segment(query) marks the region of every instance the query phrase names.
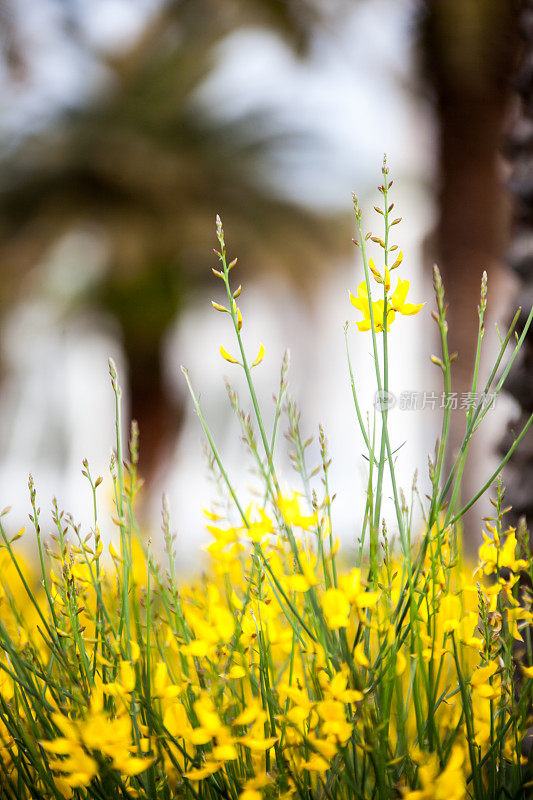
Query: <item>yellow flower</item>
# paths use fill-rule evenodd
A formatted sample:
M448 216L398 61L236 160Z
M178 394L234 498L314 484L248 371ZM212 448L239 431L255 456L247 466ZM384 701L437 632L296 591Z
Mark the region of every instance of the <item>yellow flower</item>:
M219 770L221 765L213 762L206 762L204 766L200 768L191 770L183 774L183 777L190 781L200 781L213 774Z
M358 288L358 295L356 298L350 291L349 296L350 301L354 307L362 312L364 319L356 323L360 331L367 331L371 329L370 306L369 296L367 291L366 282L363 281ZM375 329L378 332L383 331L384 325L384 301L381 299L377 301L372 301L372 313ZM387 332L394 320L395 314L394 309L388 305L386 319Z
M359 284L356 298L350 291L349 298L352 305L363 313L363 320L357 322L358 330L366 331L371 329L370 307L376 332L383 331L386 323L387 332L395 318L396 312L406 315L414 315L422 309L424 303L416 305L406 302L407 295L410 285L408 280L398 279L398 283L394 292L387 300L387 309L385 313L385 299L381 299L371 302L365 281ZM385 269L385 278L382 278L372 262L371 271L378 282L384 284L387 293L390 287L390 276L389 271Z
M234 720L232 724L235 725L248 725L254 722L257 722L258 718L262 723L267 719L266 714L257 699L252 699L239 715Z
M238 755L237 751L231 741L224 741L219 744L215 745L213 749L213 755L217 761L224 762L237 759Z
M516 559L515 555L517 543L516 537L515 528L509 528L507 532L507 537L504 545L501 550L500 557L500 566L509 568L512 572L516 573L528 568L528 561L523 559Z
M452 594L447 594L441 598L439 612L439 616L442 620L442 629L443 633L446 633L458 630L460 626L462 611L460 598L456 595Z
M300 565L302 572L291 575L285 580L292 590L298 592L307 592L313 586L317 585L318 581L315 573L315 569L317 560L316 556L311 556L304 552L301 552L299 558Z
M193 705L195 713L201 726L194 729L193 736L194 743L199 744L204 744L224 732L224 727L221 722L216 709L211 698L207 693L203 693L199 699Z
M171 699L177 697L182 691L184 687L172 684L168 672L167 665L163 662L158 662L155 667L153 686L153 695L165 699Z
M240 362L233 356L221 345L220 348L220 353L223 358L228 362L234 364L240 364Z
M348 677L346 672L341 671L337 673L330 679L325 671L323 670L318 673L319 683L325 694L330 695L334 699L345 703L349 703L361 701L364 697L363 693L357 690L347 689Z
M520 641L524 641L518 625L518 621L527 621L531 622L533 615L518 605L511 608L507 608L507 618L509 629L514 639Z
M463 770L464 754L460 746L454 745L447 765L439 775L438 757L434 754L427 754L418 769L418 777L421 787L417 790L404 792L403 796L404 800L463 800L466 794L466 784Z
M93 778L97 773L97 764L84 750L78 741L72 741L62 737L52 741L44 741L40 743L44 750L51 754L50 767L55 771L62 772L62 779L71 789L89 785Z
M397 676L401 676L404 672L406 668L407 664L407 660L403 653L399 649L396 654L395 673Z
M186 710L184 706L181 702L177 701L169 704L163 716L163 723L173 738L183 738L189 741L192 733L192 726L187 716Z
M337 752L339 748L332 738L326 739L319 739L310 734L307 738L307 741L311 746L315 750L327 760L331 761Z
M321 603L328 628L336 629L348 626L349 622L350 608L350 604L344 592L339 589L329 588L324 594L321 599Z
M274 533L274 525L272 520L263 509L258 508L255 520L251 521L249 528L244 530L245 534L249 537L252 542L261 544L269 534ZM247 510L247 518L251 519L253 512L253 508L251 505Z
M239 795L239 800L262 800L262 793L255 789L246 789Z
M64 735L51 742L41 742L42 748L57 758L51 759L51 769L62 773L62 779L69 786L74 788L88 785L97 773L97 764L87 751L98 751L104 756L110 758L112 767L127 777L136 775L147 769L153 762L153 758L143 758L131 755L134 745L132 739L131 722L129 716L119 716L109 719L103 714L99 712L90 715L87 719L73 722L60 714L55 714L51 718Z
M272 748L278 739L278 737L274 737L264 738L264 732L255 726L247 736L239 738L238 742L249 748L253 752L264 752L269 749Z
M359 568L353 568L348 575L339 577L339 584L345 595L349 603L356 608L359 618L362 619L362 610L376 605L379 598L379 593L366 591L362 583L361 572Z
M370 663L365 653L364 646L364 642L362 641L354 648L354 657L357 663L367 669L370 668Z
M306 761L302 762L301 767L309 771L313 771L317 772L322 773L326 772L330 767L330 762L320 755L315 753Z
M499 680L493 684L489 683L489 679L497 672L498 668L497 663L490 662L485 665L477 668L471 676L470 683L478 696L488 699L494 699L499 696Z
M271 783L271 778L264 773L260 774L246 782L243 787L243 790L239 796L239 800L261 800L262 796L260 789L263 788Z
M317 705L317 710L322 722L322 730L324 735L334 737L339 743L344 744L349 739L352 733L352 725L346 721L345 706L343 702L332 700L321 701Z
M244 678L247 674L245 669L241 665L233 664L227 674L230 679L238 680Z
M516 573L528 567L528 561L521 559L516 559L515 555L517 543L515 529L511 528L508 529L505 543L502 547L499 534L492 526L487 525L488 530L493 534L493 539L483 531L484 542L479 549L479 558L481 566L485 575L489 575L499 571L501 568L505 567Z
M305 515L302 510L299 493L293 492L292 495L278 495L277 504L281 512L286 523L309 531L317 525L317 519L315 514L311 515Z

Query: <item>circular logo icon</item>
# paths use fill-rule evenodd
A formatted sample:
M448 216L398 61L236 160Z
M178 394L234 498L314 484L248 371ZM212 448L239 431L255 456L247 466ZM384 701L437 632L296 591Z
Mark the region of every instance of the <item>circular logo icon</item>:
M392 409L396 404L396 398L393 393L381 390L383 391L377 391L375 395L374 402L375 407L383 411Z

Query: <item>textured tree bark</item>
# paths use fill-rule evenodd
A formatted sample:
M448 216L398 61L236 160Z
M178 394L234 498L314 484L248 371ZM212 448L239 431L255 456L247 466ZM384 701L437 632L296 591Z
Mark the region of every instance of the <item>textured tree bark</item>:
M513 221L507 262L520 283L516 302L522 309L517 328L522 331L533 302L533 0L521 0L518 16L520 39L514 84L515 94L508 130L506 153L510 169L508 189L513 202ZM527 535L526 525L531 523L533 511L533 436L530 430L509 461L504 473L506 503L512 507L506 519L519 527L518 540ZM506 453L511 446L515 437L533 410L533 331L529 329L519 359L509 376L505 388L517 402L520 408L517 418L510 423L501 445L501 453ZM516 698L522 694L524 678L519 664L530 663L533 630L530 625L522 634L523 641L515 639L513 651L516 667L514 676ZM520 575L521 601L527 608L529 604L527 599L531 592L531 582L527 572ZM526 733L522 749L525 755L529 756L533 745L533 726Z
M523 308L517 328L522 330L533 303L533 1L522 0L519 17L521 38L520 62L513 82L516 94L512 118L510 122L507 149L507 155L511 170L508 186L514 205L514 216L508 264L519 280L519 291L516 303ZM533 513L533 435L530 431L512 456L505 473L506 501L512 506L511 517L515 522L524 515L530 525ZM502 443L502 450L507 450L513 442L514 432L519 430L533 411L533 332L530 328L527 334L519 361L511 372L507 384L507 390L521 407L518 418L511 423Z

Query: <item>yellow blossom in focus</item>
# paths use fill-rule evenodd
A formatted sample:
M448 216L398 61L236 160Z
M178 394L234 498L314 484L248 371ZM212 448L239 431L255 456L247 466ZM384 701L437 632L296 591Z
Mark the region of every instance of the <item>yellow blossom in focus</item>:
M350 291L349 296L350 301L354 307L363 313L363 320L356 323L359 331L367 331L371 329L370 302L367 290L366 283L364 281L358 285L358 293L356 298ZM385 325L384 318L384 299L376 301L372 301L372 315L376 332L383 331ZM395 313L393 307L388 304L387 311L386 327L388 331L392 322L394 321Z
M355 308L362 312L364 320L357 322L358 330L367 331L372 328L371 311L375 329L378 333L383 331L385 326L389 330L397 312L403 315L415 315L423 308L424 303L415 305L406 301L408 291L410 285L408 280L398 279L397 287L393 293L386 301L386 312L384 297L374 302L369 296L366 281L361 282L358 287L357 297L350 292L349 297L350 301ZM371 270L378 283L384 283L387 293L390 288L390 275L387 268L383 279L372 263Z

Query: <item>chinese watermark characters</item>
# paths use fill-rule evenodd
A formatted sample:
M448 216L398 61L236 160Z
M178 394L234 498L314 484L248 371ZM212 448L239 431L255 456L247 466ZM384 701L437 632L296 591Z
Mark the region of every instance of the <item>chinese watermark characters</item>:
M403 411L434 410L444 409L469 411L479 406L482 410L495 406L497 396L495 392L486 394L482 392L444 392L404 390L397 395L391 392L379 391L375 393L374 406L382 411L396 408Z

